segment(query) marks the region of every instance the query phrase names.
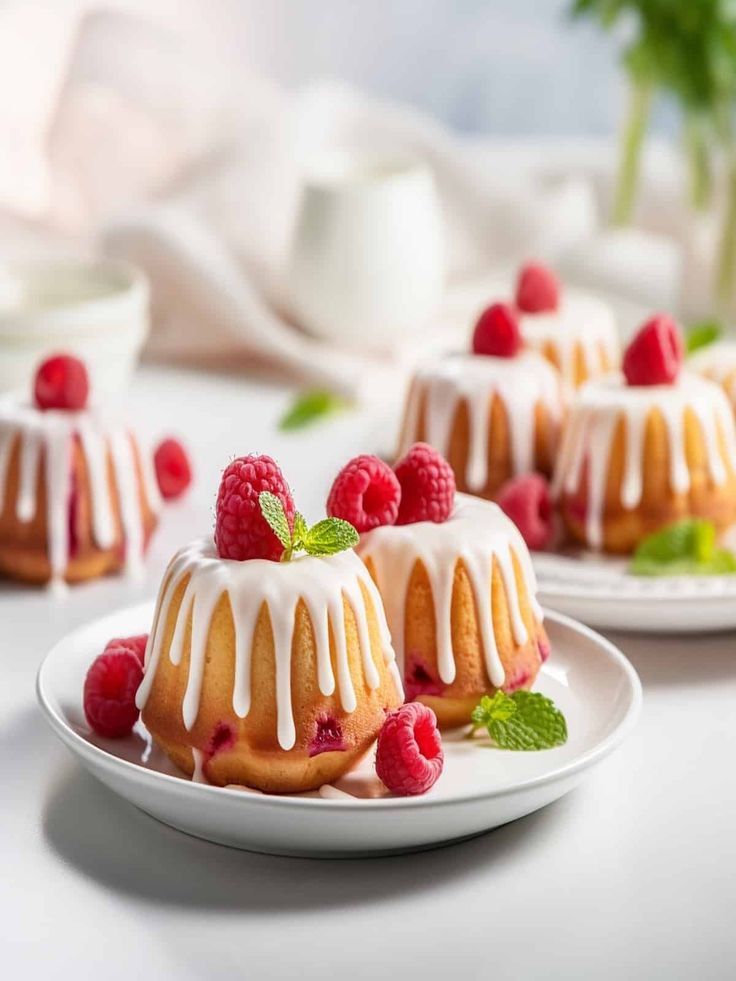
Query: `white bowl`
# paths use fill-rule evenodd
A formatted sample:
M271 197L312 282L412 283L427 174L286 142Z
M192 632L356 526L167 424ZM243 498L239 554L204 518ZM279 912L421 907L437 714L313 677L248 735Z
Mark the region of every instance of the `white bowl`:
M84 360L89 370L92 386L108 395L118 394L126 389L149 330L149 293L147 281L141 272L125 263L109 260L69 260L12 265L3 269L0 281L0 390L29 390L36 367L48 355L57 352L72 352Z
M366 790L360 775L341 781L341 796L270 796L193 782L177 772L170 762L138 732L119 740L106 740L91 734L82 709L82 687L88 666L110 638L149 630L154 604L144 604L95 621L64 638L51 650L38 673L37 692L41 708L52 729L86 768L116 793L162 822L195 836L247 850L303 856L339 856L413 851L474 835L535 811L561 797L580 782L588 770L610 753L634 727L641 704L641 688L637 675L625 657L608 641L572 620L554 613L545 614L553 653L542 669L537 688L554 699L567 718L569 737L566 745L542 752L508 752L487 748L451 734L444 735L445 769L439 780L427 794L419 798L369 797L355 796Z

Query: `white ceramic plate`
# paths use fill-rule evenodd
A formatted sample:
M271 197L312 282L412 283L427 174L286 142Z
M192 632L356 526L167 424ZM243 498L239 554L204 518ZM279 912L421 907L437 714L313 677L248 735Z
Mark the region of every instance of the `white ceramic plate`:
M540 600L543 604L600 629L662 633L702 633L736 629L736 576L708 576L640 577L627 574L627 560L581 552L576 554L534 553L533 558L538 579Z
M582 625L557 614L549 614L547 622L553 650L536 687L553 698L566 715L570 738L565 746L537 753L505 752L448 736L444 739L446 763L442 776L429 793L419 798L357 797L380 786L375 778L349 777L342 785L343 793L330 797L272 796L196 783L180 775L138 732L123 740L104 740L94 736L85 722L81 699L84 676L91 661L111 637L147 631L152 618L153 604L144 604L110 615L70 634L52 649L38 672L37 691L40 705L53 730L87 769L118 794L157 819L194 836L243 849L281 854L322 857L416 850L471 836L531 813L562 796L580 781L587 770L613 750L633 727L641 705L641 687L634 669L614 646Z

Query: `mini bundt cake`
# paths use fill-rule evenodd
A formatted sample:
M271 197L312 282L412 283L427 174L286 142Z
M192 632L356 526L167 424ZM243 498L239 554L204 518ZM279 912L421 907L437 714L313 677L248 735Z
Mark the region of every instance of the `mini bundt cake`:
M617 367L620 355L618 335L612 310L605 302L588 293L568 288L562 288L552 272L539 264L530 263L520 270L516 293L516 306L519 312L521 333L525 343L548 359L560 372L566 383L573 388L589 379L608 373Z
M566 527L575 540L590 547L616 553L631 553L642 539L658 529L688 516L710 519L720 531L736 521L736 432L731 408L721 387L694 374L681 373L682 343L674 325L667 317L657 316L645 325L625 353L624 376L616 374L583 385L571 408L553 483L553 494L558 500Z
M689 358L687 362L688 369L719 384L724 390L734 410L736 411L736 341L723 340L712 344L698 351Z
M96 408L86 408L86 388L79 407L64 408L63 400L47 408L26 398L5 395L0 401L0 574L35 583L87 580L126 567L135 567L140 561L156 524L161 501L150 454L142 450L136 437L125 427Z
M417 371L410 385L400 439L399 456L416 441L424 441L435 447L448 461L454 470L459 490L491 498L510 477L534 470L549 475L552 471L563 413L563 398L559 377L547 361L537 353L522 349L514 311L497 303L484 312L476 327L473 345L474 353L450 355ZM515 337L509 338L507 331L516 331Z
M274 463L268 457L248 457L235 460L224 473L219 496L216 542L196 542L176 554L163 578L146 654L144 679L136 697L143 721L155 741L179 768L191 775L198 769L209 782L218 785L238 784L270 793L304 792L342 777L372 745L388 713L403 703L403 694L379 593L353 549L333 554L304 555L274 562L285 551L255 508L260 491L277 491L291 528L295 519L288 489Z
M381 593L408 700L419 700L434 710L441 727L466 725L481 696L502 689L507 692L531 687L550 650L536 593L536 582L528 550L516 527L495 504L465 495L456 495L454 510L445 521L423 520L404 524L378 527L363 534L357 549Z

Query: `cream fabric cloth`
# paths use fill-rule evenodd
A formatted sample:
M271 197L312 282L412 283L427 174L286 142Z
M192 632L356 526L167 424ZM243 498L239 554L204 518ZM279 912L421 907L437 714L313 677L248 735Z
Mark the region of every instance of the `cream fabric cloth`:
M532 148L496 153L459 138L411 109L366 98L337 84L320 84L299 92L285 92L261 78L228 71L184 48L179 39L123 13L96 13L83 18L54 79L56 98L41 100L37 123L45 127L43 179L21 201L9 199L12 180L0 181L0 203L17 212L70 241L90 243L144 267L152 284L154 323L148 352L158 359L273 370L306 384L325 383L352 394L372 383L374 366L405 365L417 357L416 340L382 358L311 339L289 318L284 266L305 162L328 148L411 153L427 161L435 177L445 218L449 260L448 302L423 336L423 350L448 343L450 326L465 323L483 297L480 285L491 270L508 269L529 255L546 259L583 284L619 288L646 304L670 306L675 302L681 259L676 227L662 222L680 189L668 155L648 200L649 214L637 231L608 233L599 220L610 185L610 165L595 158L541 155Z

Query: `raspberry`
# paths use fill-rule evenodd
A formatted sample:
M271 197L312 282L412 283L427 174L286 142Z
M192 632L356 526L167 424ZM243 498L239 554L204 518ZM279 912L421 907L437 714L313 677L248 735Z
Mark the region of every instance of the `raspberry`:
M191 466L187 452L178 440L171 438L167 438L161 442L155 450L154 461L156 476L161 495L167 500L178 498L190 485L192 478Z
M243 561L256 558L280 561L284 548L262 515L259 503L259 493L269 491L280 499L285 511L289 527L293 529L294 505L289 488L280 469L273 459L265 455L251 455L235 459L225 470L222 476L218 493L216 508L215 541L219 557Z
M83 703L87 721L95 732L107 738L116 738L129 735L138 718L139 712L135 704L135 695L143 677L143 670L140 661L130 649L122 647L109 647L97 657L88 671L84 684Z
M395 466L395 473L401 487L401 499L396 524L400 525L424 521L439 523L446 521L453 511L455 490L455 477L452 469L445 459L432 447L425 443L415 443L409 451Z
M378 457L366 454L355 457L340 471L334 481L328 497L326 509L329 516L343 519L351 523L360 534L380 525L391 525L395 523L399 508L401 489L393 470Z
M82 410L86 407L89 391L89 381L87 371L83 362L73 356L60 354L50 357L41 364L36 373L34 385L34 396L36 404L40 409Z
M560 285L554 273L542 264L531 262L522 267L517 280L516 297L516 303L519 309L528 313L538 313L556 310L559 305Z
M501 489L497 497L497 503L505 513L516 525L528 547L533 550L541 550L550 544L553 532L553 511L548 482L543 476L537 473L529 473L511 479Z
M684 355L682 338L679 330L673 319L663 313L654 316L644 324L629 344L624 355L623 371L629 386L671 384L676 380L683 362Z
M522 341L517 317L515 311L509 304L495 303L484 310L477 322L473 333L472 348L475 354L510 358L516 355L522 346Z
M105 652L118 648L122 648L133 654L143 666L148 637L148 633L124 638L116 638L108 642L105 648Z
M378 738L376 757L376 771L378 776L391 792L400 796L407 796L423 794L432 787L442 773L444 761L441 739L434 711L417 701L404 705L387 716Z

